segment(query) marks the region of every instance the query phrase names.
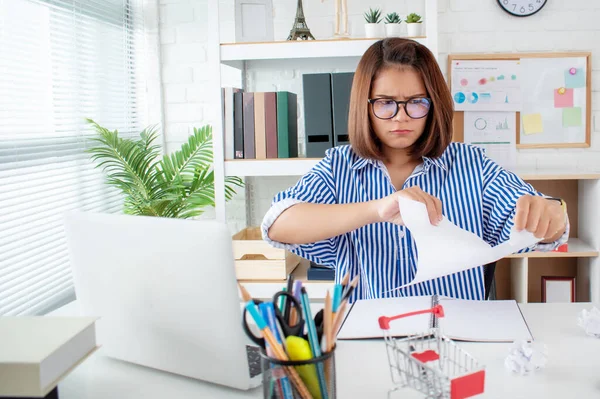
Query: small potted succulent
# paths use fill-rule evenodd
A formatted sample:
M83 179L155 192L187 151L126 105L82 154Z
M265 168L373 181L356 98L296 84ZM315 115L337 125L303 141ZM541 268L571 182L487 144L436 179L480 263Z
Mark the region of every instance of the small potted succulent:
M370 10L364 13L364 17L366 22L365 27L365 33L367 38L379 38L384 36L383 29L382 25L380 24L381 20L381 9L376 9L374 10L370 8L368 9Z
M421 16L415 13L410 13L406 18L408 36L413 37L422 36L422 23Z
M385 22L385 27L386 37L399 37L401 34L401 25L400 25L402 21L400 17L395 11L386 15Z

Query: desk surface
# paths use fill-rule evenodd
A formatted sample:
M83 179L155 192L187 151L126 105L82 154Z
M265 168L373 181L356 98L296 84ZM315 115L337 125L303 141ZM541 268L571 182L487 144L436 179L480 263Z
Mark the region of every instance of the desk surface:
M504 360L511 345L507 343L458 343L486 366L486 393L479 397L494 398L600 398L600 339L587 336L577 324L577 315L583 309L591 309L591 304L524 304L520 306L536 340L548 346L548 363L545 369L529 376L518 376L507 371L504 367ZM59 388L61 399L95 399L116 398L120 399L189 398L261 398L260 388L248 391L239 391L130 364L105 357L100 349L95 355L88 359L61 382ZM336 359L338 398L386 398L391 382L384 342L380 340L338 341ZM407 388L393 394L392 398L422 398Z

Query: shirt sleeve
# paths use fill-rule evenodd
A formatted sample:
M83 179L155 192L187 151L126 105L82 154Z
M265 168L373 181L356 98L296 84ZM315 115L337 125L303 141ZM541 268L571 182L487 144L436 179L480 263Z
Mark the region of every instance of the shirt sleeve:
M288 250L302 257L321 265L334 267L338 248L339 236L309 244L291 244L272 241L268 235L269 228L282 213L292 206L301 203L333 204L337 203L332 166L331 150L328 150L325 158L318 163L311 171L306 174L291 188L276 194L268 211L265 215L261 224L262 238L274 247Z
M508 240L514 221L517 200L523 195L546 196L534 189L534 187L524 181L515 174L502 168L492 160L483 155L483 239L493 246ZM565 213L566 223L566 229L563 235L553 243L538 243L528 248L525 248L518 252L526 252L534 250L541 251L551 251L568 241L570 227L568 217Z

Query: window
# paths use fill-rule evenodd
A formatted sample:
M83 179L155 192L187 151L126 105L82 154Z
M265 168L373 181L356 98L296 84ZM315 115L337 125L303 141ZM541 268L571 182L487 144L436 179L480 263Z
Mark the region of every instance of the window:
M93 134L84 119L91 118L107 128L116 129L124 136L137 135L146 124L145 113L143 23L140 0L0 0L0 306L0 315L26 315L43 314L73 299L74 295L62 218L65 211L76 209L105 212L121 212L122 197L106 184L101 171L92 164L85 148L91 144L85 139Z

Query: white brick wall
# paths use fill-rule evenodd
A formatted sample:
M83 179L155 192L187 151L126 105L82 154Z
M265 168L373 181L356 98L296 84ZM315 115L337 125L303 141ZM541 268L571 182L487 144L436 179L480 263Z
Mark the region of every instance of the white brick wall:
M445 74L448 53L491 52L520 52L582 50L593 51L593 122L592 149L555 149L519 150L518 166L533 168L555 167L562 164L573 164L583 171L597 167L600 148L600 27L600 1L580 0L552 0L536 15L526 18L512 17L500 9L495 0L439 0L439 62ZM162 56L165 128L168 152L178 148L194 126L200 126L211 102L206 96L206 82L209 78L206 57L207 33L204 29L207 23L207 0L160 0L160 31ZM307 62L303 60L273 62L248 62L247 89L256 91L277 90L288 90L301 93L301 74L309 72L354 70L357 60L343 60L332 65L325 60ZM244 226L246 222L253 224L259 223L275 193L295 183L298 177L247 178L247 186L227 207L229 218L236 229ZM347 0L349 11L349 31L353 37L364 37L363 14L368 7L382 7L384 14L396 10L402 17L411 12L424 13L424 0L382 0L367 3L359 0ZM308 26L317 39L329 38L333 33L334 0L304 0L303 4ZM275 40L286 40L294 19L296 0L273 0L273 23ZM234 41L234 0L219 0L221 18L220 33L222 42ZM304 125L298 125L301 144L300 149L303 154ZM238 82L241 77L232 75L227 71L227 82ZM245 209L246 198L250 206L247 217ZM299 115L304 114L300 96Z

